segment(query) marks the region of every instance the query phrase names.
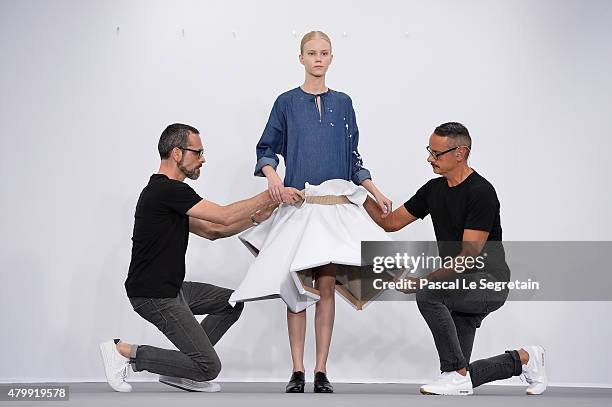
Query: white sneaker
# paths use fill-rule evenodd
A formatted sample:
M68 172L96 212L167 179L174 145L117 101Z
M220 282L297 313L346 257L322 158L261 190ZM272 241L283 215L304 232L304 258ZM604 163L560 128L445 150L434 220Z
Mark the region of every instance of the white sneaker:
M195 392L218 392L221 390L221 386L216 383L204 381L195 381L190 379L168 376L159 375L159 382L178 388L188 391Z
M464 376L454 371L452 372L443 372L440 378L435 381L435 382L421 386L420 391L423 394L438 395L473 395L473 389L470 374L469 372Z
M117 349L114 340L110 340L100 344L100 350L108 383L113 390L120 392L130 392L132 389L131 385L125 381L127 377L128 369L130 368L129 359L122 356Z
M525 392L529 395L538 395L543 393L546 389L548 382L545 366L545 350L542 346L536 345L531 346L526 346L521 348L529 354L529 360L527 364L522 366L522 369L525 379L529 385Z

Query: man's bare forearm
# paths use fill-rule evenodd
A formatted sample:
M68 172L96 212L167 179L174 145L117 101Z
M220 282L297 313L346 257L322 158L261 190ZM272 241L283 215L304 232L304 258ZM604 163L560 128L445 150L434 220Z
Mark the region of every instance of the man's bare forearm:
M232 227L233 225L246 219L250 220L250 215L272 203L268 192L265 191L252 198L244 200L222 207L223 211L223 216L225 220L222 224L228 227Z
M249 219L243 219L229 226L219 225L221 224L215 224L215 234L216 238L224 238L236 235L236 234L240 233L253 226L252 222L249 217Z
M260 223L269 218L278 206L276 203L272 203L265 206L261 209L249 215L248 218L244 218L230 225L225 225L191 217L189 218L191 232L210 240L214 240L235 235L247 229L256 223Z
M219 225L219 234L221 238L226 237L232 236L245 230L255 225L253 222L254 221L258 224L269 218L272 213L279 205L275 203L271 203L273 204L268 204L253 213L249 215L248 219L244 219L237 222L229 226Z
M190 218L190 232L191 232L209 240L214 240L232 236L241 232L247 229L253 225L250 219L243 219L231 225L227 226L195 218Z
M382 212L378 204L369 195L363 205L366 211L373 220L376 223L387 232L395 232L400 230L404 227L413 222L416 218L407 212L403 206L398 208L392 212L385 218L382 217Z

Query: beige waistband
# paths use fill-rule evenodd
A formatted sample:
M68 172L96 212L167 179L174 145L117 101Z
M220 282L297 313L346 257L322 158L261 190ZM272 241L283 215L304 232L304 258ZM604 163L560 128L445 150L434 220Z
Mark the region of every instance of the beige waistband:
M305 203L325 205L350 204L352 202L344 195L326 195L324 196L306 196Z

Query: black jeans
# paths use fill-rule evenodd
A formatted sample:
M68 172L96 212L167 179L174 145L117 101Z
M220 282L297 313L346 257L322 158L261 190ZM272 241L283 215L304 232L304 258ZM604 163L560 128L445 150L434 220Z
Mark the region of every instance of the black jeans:
M504 379L522 374L522 368L519 356L517 351L507 351L503 354L469 363L476 331L481 325L483 319L490 313L500 308L504 303L507 297L507 291L499 291L479 289L475 290L454 289L450 290L424 288L417 291L416 296L418 308L431 330L440 360L440 371L445 372L455 371L466 367L470 373L473 387L497 380ZM485 278L489 281L495 280L490 274L482 272L457 275L461 285L473 282L478 284L480 279Z
M233 290L197 282L184 282L176 298L155 298L133 297L129 299L135 312L154 325L177 347L178 351L164 349L146 345L135 345L130 360L134 371L144 370L162 375L186 378L197 381L207 381L216 378L221 370L221 362L213 347L225 333L238 319L243 309L243 303L238 303L233 307L227 302ZM194 315L202 315L209 314L199 324Z

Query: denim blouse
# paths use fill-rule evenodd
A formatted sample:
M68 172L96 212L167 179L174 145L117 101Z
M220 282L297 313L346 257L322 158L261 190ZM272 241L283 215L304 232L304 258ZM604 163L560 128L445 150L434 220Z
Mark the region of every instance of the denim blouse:
M320 113L316 106L316 95L307 93L299 87L281 94L275 101L268 122L256 147L257 161L255 169L255 176L263 176L262 167L269 165L276 169L279 159L277 155L281 155L285 162L285 174L284 185L298 189L303 189L306 182L316 185L331 179L345 179L359 185L366 179L371 179L371 173L362 166L362 160L358 150L359 134L351 98L344 93L330 90L320 95Z

